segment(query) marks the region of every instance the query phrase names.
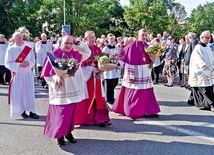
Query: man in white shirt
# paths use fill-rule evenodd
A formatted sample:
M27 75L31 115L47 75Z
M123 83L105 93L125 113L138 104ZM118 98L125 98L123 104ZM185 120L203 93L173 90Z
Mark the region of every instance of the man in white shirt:
M106 87L105 86L107 101L109 104L113 104L115 99L114 98L114 90L118 83L120 76L121 78L121 74L120 70L116 69L108 71L104 71L104 73L103 73L106 84L105 83ZM111 33L107 35L107 40L108 38L109 45L105 46L102 51L102 53L106 53L110 56L119 54L121 50L118 46L115 45L115 36Z
M2 34L0 34L0 83L4 84L2 85L9 84L11 76L10 70L8 70L5 66L4 61L5 63L5 56L7 48L7 44L5 42L5 36Z
M41 40L37 42L35 47L36 57L37 75L38 73L37 78L37 79L42 87L45 88L47 87L46 81L42 78L40 77L42 69L43 64L47 55L47 52L51 52L52 50L52 44L51 42L47 42L47 35L44 33L42 33L41 36Z

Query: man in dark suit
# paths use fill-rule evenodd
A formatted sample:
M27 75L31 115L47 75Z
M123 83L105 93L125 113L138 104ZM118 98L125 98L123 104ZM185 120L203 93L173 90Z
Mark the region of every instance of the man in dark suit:
M189 66L190 60L190 58L195 46L198 44L198 40L196 38L196 34L192 32L189 32L188 36L190 43L189 48L188 46L187 52L185 58L185 62L184 62L186 66ZM191 87L187 86L189 87L185 87L188 88L191 92L189 98L187 102L189 105L194 105L193 94L191 90L192 90Z
M198 39L196 39L196 34L192 32L189 32L188 36L190 41L190 44L186 54L185 65L188 66L189 66L190 60L191 55L194 48L198 43Z

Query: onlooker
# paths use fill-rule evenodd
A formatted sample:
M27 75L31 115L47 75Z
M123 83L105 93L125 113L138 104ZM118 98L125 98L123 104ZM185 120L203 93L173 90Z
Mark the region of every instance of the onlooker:
M190 43L188 36L185 36L185 43L186 45L182 56L181 57L181 64L182 78L182 83L181 87L183 87L187 88L188 86L187 80L187 76L189 71L188 66L185 65L186 54L188 50Z
M190 44L188 50L186 54L185 63L186 66L189 66L190 59L192 52L193 51L195 46L198 44L198 40L196 38L196 34L192 32L189 32L188 36L190 41Z
M159 78L160 70L161 60L160 56L153 62L153 66L151 74L154 85L155 84L159 83ZM157 38L154 38L152 42L152 46L153 45L157 46L160 42L161 41Z
M180 84L182 88L183 84L183 73L182 73L183 71L182 66L183 68L183 64L182 59L184 56L186 46L185 37L186 36L181 36L179 42L180 43L178 47L178 59L177 64L179 72L179 79L178 84Z
M189 83L192 88L192 93L194 101L194 105L198 107L204 107L200 109L203 110L210 110L214 112L214 93L213 89L214 79L214 59L213 54L209 46L208 45L210 38L210 31L203 31L200 36L200 41L198 45L196 45L193 51L190 60L189 71Z
M214 53L214 40L212 35L210 35L210 40L209 45L210 47L212 52Z
M167 42L168 38L168 33L169 32L165 31L164 30L163 35L161 39L161 41L166 40Z
M29 111L29 117L36 119L40 118L38 117L40 116L35 113L35 109L34 100L35 102L34 76L32 70L32 69L35 64L35 59L33 51L31 50L27 56L26 50L23 50L26 45L24 44L23 43L23 37L21 33L20 32L16 32L12 35L15 41L14 45L10 46L7 50L5 60L5 67L6 67L11 71L13 76L9 87L9 105L11 102L10 109L10 116L13 117L17 117L21 115L23 118L27 118L28 116L25 111ZM26 57L25 59L23 56L24 54ZM23 55L20 54L22 53Z
M168 38L170 42L169 41L169 45L167 45L167 47L165 57L165 62L163 70L163 76L167 77L167 84L166 82L165 86L170 87L174 86L173 85L174 78L177 74L177 55L178 45L174 42L174 38L172 36L168 36L170 37Z
M4 84L2 85L9 84L11 77L11 75L10 70L5 67L5 56L7 48L7 44L5 42L5 36L2 34L0 34L0 83Z
M75 58L77 62L77 66L78 68L75 73L75 76L64 77L60 77L55 74L54 70L49 61L45 61L42 72L42 76L44 77L47 82L49 86L49 106L44 131L44 135L49 138L57 138L58 145L65 145L65 141L64 137L71 143L76 143L77 141L73 136L71 132L74 130L75 110L77 104L81 104L87 96L85 92L85 83L83 73L81 67L81 63L85 60L90 56L90 51L87 46L87 45L82 42L76 40L71 35L62 37L60 48L56 49L52 53L56 58L63 59ZM56 87L56 82L62 83L62 87L60 89ZM75 48L74 50L73 45Z
M161 34L157 34L157 37L156 38L160 40L161 41L162 41L161 38Z

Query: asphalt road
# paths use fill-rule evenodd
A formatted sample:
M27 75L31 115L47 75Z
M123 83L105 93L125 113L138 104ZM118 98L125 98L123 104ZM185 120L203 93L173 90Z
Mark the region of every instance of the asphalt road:
M68 154L81 155L214 155L214 113L209 111L202 111L195 107L190 106L186 103L189 93L189 91L176 85L176 82L173 87L168 88L160 84L154 86L156 96L161 108L160 118L141 118L134 121L126 117L118 115L114 113L110 112L111 121L112 125L105 128L103 128L96 126L77 126L73 132L74 136L79 142L75 144L66 143L65 146L59 147L55 139L48 139L44 137L43 132L48 107L47 98L47 90L41 88L36 85L36 106L37 112L40 116L40 119L36 120L30 118L24 119L21 118L17 119L10 118L9 113L9 107L7 104L7 86L0 84L0 155L64 155ZM115 94L116 96L121 86L118 86Z

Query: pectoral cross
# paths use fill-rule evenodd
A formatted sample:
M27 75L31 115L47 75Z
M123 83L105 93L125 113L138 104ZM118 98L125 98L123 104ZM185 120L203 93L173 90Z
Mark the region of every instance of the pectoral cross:
M17 59L19 60L17 61L22 62L23 60L23 58L21 57Z

